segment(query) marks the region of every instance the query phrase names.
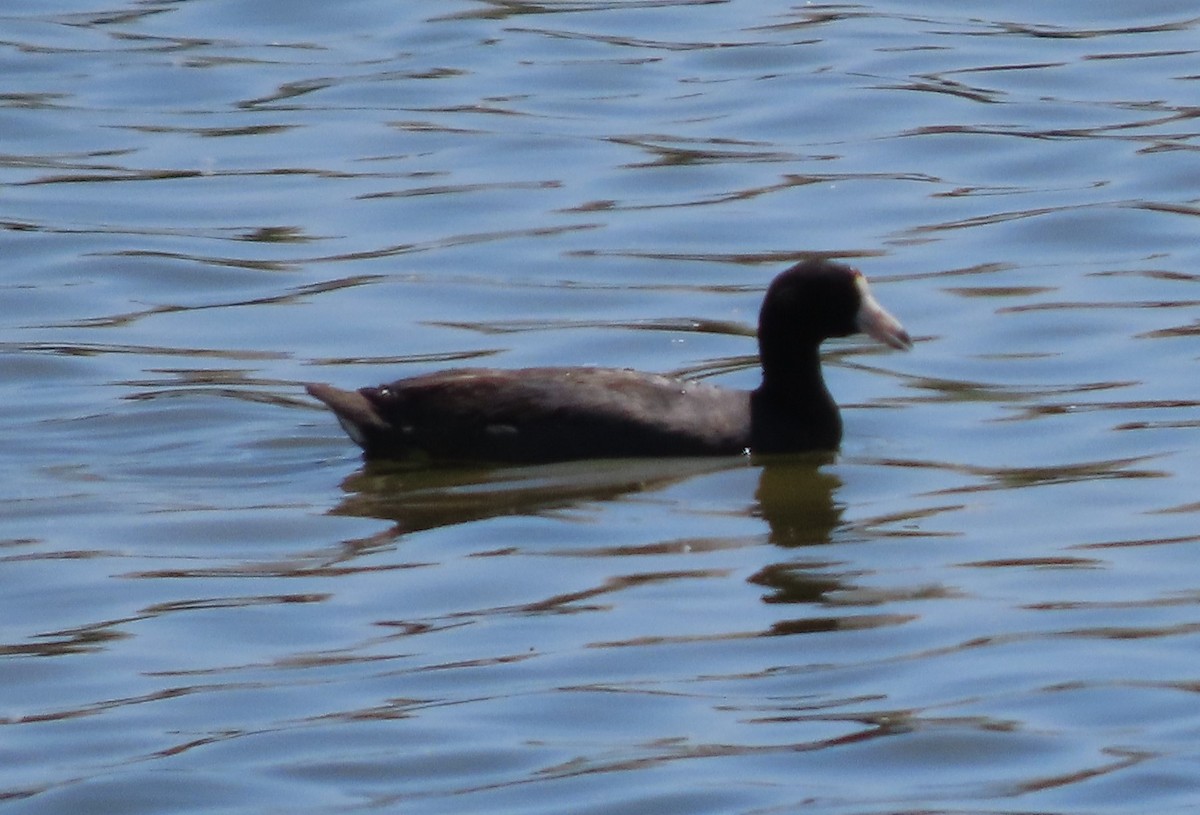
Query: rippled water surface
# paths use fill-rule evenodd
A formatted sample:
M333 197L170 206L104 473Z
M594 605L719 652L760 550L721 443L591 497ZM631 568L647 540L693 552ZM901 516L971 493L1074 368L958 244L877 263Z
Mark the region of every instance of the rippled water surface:
M0 807L15 812L828 813L1193 812L1200 793L1200 498L1198 492L1200 266L1200 21L1194 3L792 4L753 0L504 0L310 3L150 0L102 5L54 0L0 10L0 473ZM854 338L826 346L826 376L843 409L847 437L837 459L654 461L434 470L365 465L329 415L302 393L305 380L356 386L453 365L602 364L687 373L736 388L755 385L753 322L765 284L788 263L811 252L852 259L919 341L906 355Z

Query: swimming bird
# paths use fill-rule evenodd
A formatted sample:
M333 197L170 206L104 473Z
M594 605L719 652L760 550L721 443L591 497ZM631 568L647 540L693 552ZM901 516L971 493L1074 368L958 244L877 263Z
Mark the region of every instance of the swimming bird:
M307 392L330 408L367 458L418 458L439 461L537 463L583 459L782 453L836 449L842 437L841 415L823 380L818 347L826 339L862 332L896 349L909 349L913 343L902 325L875 300L862 273L846 264L811 258L780 273L768 287L759 315L758 341L763 380L755 391L734 390L685 379L623 369L592 367L545 367L518 369L464 368L435 372L349 392L320 382L306 385Z

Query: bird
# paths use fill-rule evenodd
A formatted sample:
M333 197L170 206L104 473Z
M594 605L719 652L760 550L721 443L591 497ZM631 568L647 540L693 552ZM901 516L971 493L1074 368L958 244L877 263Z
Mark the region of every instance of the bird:
M762 379L756 390L729 389L693 380L626 369L597 367L467 368L444 370L351 391L320 383L307 383L307 392L329 408L367 459L407 459L420 461L528 464L594 459L793 453L837 450L842 438L842 419L822 377L819 347L824 340L862 332L897 350L910 350L913 342L904 327L874 299L864 275L852 266L823 258L809 258L783 271L769 284L760 309L757 336Z

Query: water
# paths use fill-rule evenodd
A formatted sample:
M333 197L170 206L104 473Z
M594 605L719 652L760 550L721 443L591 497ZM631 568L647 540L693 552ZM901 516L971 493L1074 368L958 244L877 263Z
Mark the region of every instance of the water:
M1200 583L1193 572L1197 543L1197 164L1195 9L1185 4L1010 3L997 12L948 3L585 2L193 3L55 4L1 12L0 335L4 496L0 504L0 800L7 811L202 812L1191 812L1198 792ZM753 387L751 326L766 282L807 251L852 258L919 342L905 355L856 339L829 344L825 369L847 425L837 460L643 462L428 471L364 466L332 418L301 394L304 380L357 386L454 364L602 364L694 373L733 387Z

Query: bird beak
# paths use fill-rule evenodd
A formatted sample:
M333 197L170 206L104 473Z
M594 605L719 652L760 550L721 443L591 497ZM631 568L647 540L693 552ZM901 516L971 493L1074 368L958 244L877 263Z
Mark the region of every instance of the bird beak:
M855 321L860 331L887 345L900 350L909 350L912 346L912 341L908 333L897 319L888 312L875 300L864 277L860 274L855 278L861 302Z

